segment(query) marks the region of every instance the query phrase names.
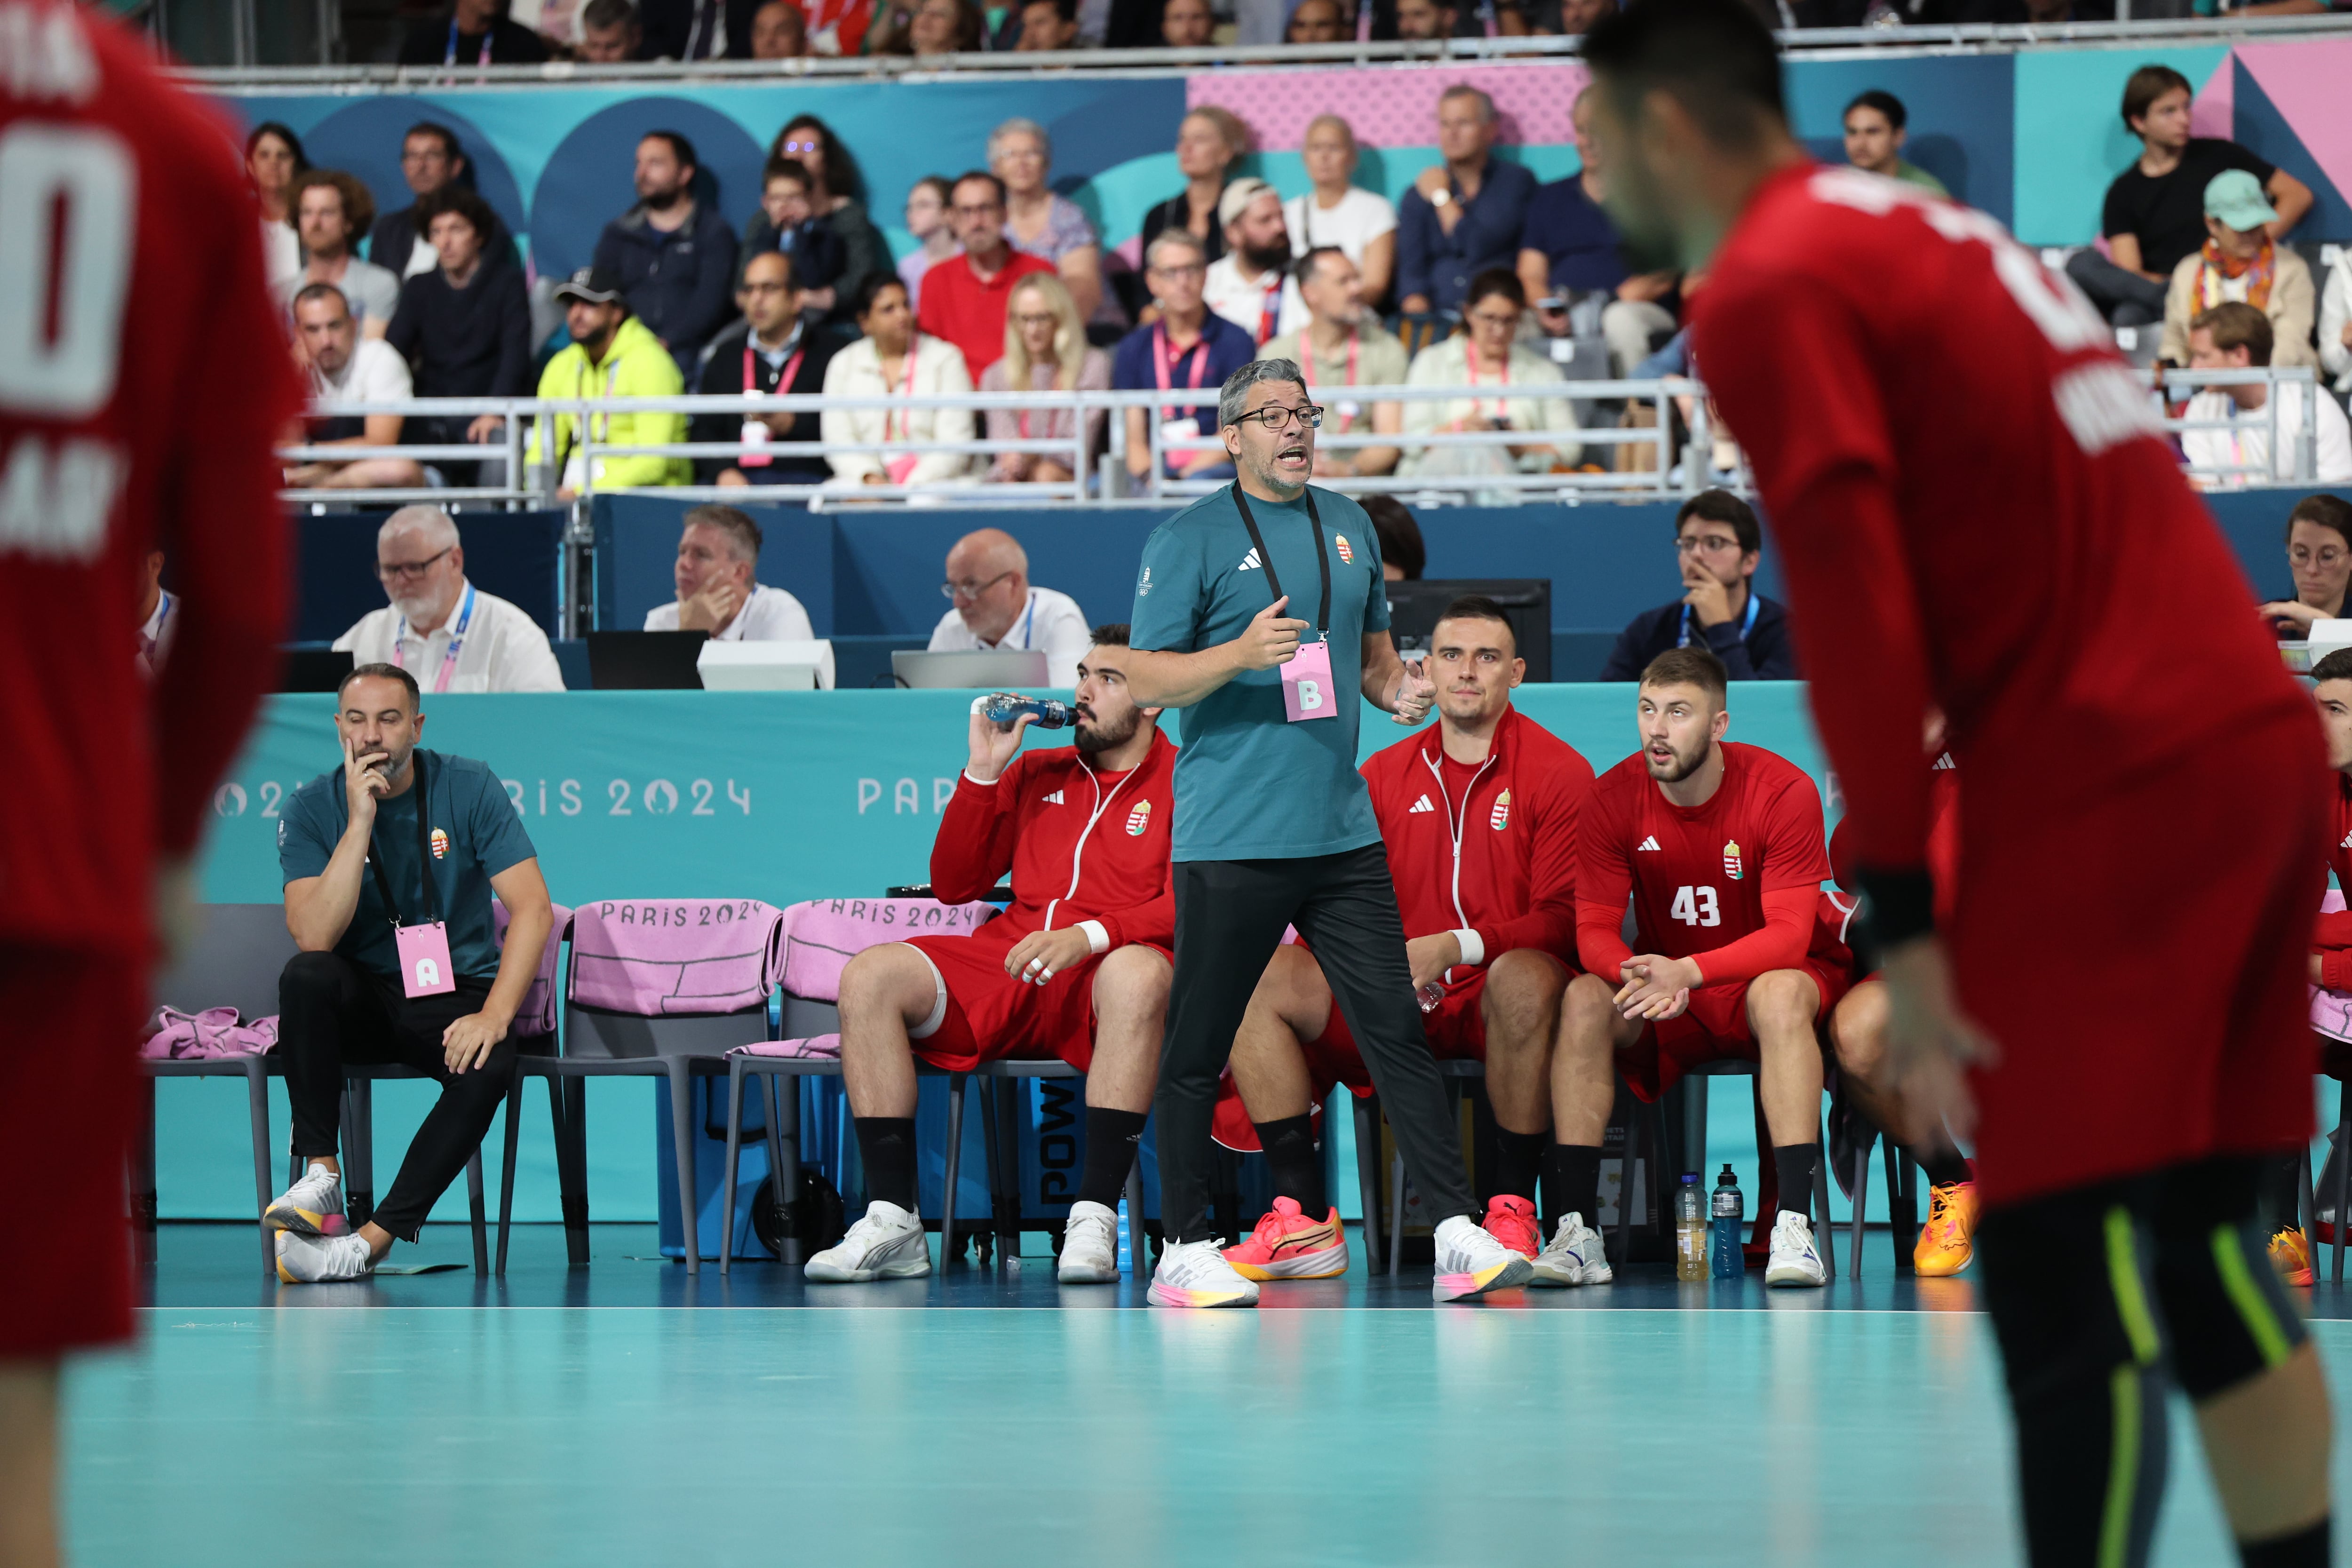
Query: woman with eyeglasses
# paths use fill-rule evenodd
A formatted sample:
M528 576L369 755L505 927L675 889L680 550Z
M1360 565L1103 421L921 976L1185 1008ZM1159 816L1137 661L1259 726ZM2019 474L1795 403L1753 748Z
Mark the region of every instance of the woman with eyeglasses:
M791 159L807 171L813 183L807 196L814 214L842 244L845 264L833 284L837 303L826 319L838 324L849 321L848 307L870 279L894 275L887 249L861 201L862 181L856 160L820 118L803 113L788 121L769 149L771 159ZM747 223L743 256L776 249L776 227L764 211L757 211Z
M1076 305L1068 289L1054 276L1034 273L1017 283L1008 298L1004 355L983 371L980 384L982 392L1108 390L1111 361L1104 351L1087 345ZM998 441L1034 440L1055 444L1029 451L999 453L992 461L989 480L1068 483L1073 478L1068 444L1076 434L1076 414L1066 409L990 408L986 415L988 438ZM1097 409L1087 416L1085 464L1088 468L1102 441L1106 413Z
M1464 300L1464 332L1431 344L1415 356L1408 371L1407 385L1466 387L1454 398L1406 401L1404 407L1405 455L1396 470L1400 475L1417 478L1495 476L1518 472L1538 473L1575 464L1581 451L1573 411L1559 392L1564 377L1553 362L1517 342L1518 327L1525 309L1524 289L1516 273L1497 267L1473 277ZM1552 437L1522 443L1431 446L1412 441L1437 432L1518 431Z
M2316 493L2299 500L2289 514L2285 543L2294 590L2293 597L2263 604L2259 611L2282 640L2308 640L2315 621L2347 617L2347 584L2352 584L2352 504L2332 494Z
M1004 183L1006 193L1006 237L1013 248L1052 263L1075 301L1082 323L1105 318L1100 240L1093 226L1077 205L1052 190L1047 184L1053 150L1045 128L1032 119L1017 118L1002 122L991 134L988 145L989 168ZM1125 315L1113 305L1108 322L1124 328Z
M310 168L299 139L291 129L278 121L263 121L249 133L244 148L247 174L261 207L263 244L268 280L274 288L298 274L304 266L290 195L294 180Z

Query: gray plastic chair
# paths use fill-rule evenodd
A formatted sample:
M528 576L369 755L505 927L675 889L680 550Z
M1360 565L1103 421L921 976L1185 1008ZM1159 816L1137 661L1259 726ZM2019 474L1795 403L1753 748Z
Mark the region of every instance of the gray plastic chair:
M1629 1201L1634 1163L1642 1156L1643 1133L1649 1134L1650 1162L1647 1209L1654 1215L1654 1226L1664 1228L1672 1197L1664 1173L1664 1123L1659 1105L1636 1100L1627 1131L1623 1158L1615 1261L1622 1268L1629 1256L1632 1205ZM1690 1087L1685 1103L1686 1156L1704 1179L1706 1169L1706 1079L1716 1077L1759 1078L1759 1063L1724 1058L1686 1070L1682 1080ZM1833 1277L1837 1271L1833 1227L1829 1222L1830 1185L1826 1158L1816 1161L1812 1196L1818 1220L1814 1229L1826 1272ZM1825 1154L1828 1141L1821 1139Z
M1400 1273L1402 1259L1402 1202L1407 1176L1401 1151L1391 1163L1390 1213L1383 1222L1379 1150L1382 1114L1378 1095L1357 1096L1350 1092L1354 1113L1362 1237L1365 1244L1368 1273L1379 1274L1384 1237L1390 1275ZM1471 1080L1484 1080L1486 1064L1474 1058L1436 1058L1435 1066L1457 1107Z

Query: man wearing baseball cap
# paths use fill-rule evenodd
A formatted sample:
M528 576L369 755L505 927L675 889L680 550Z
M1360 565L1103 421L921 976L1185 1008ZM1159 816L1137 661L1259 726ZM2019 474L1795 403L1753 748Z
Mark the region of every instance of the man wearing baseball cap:
M553 297L563 305L572 342L549 361L537 393L541 399L590 400L678 395L684 384L677 363L661 342L627 310L618 275L607 267L581 268L556 288ZM685 442L688 421L683 413L624 412L590 416L559 415L552 417L553 453L542 456L538 430L533 429L527 462L550 462L559 470L559 500L569 500L596 489L683 484L690 478L691 463L683 458L608 454L608 448Z
M2175 266L2168 286L2160 355L2178 365L2189 363L2191 324L2200 315L2224 302L2243 302L2262 311L2272 324L2273 345L2271 363L2281 367L2317 363L2313 340L2316 292L2308 266L2298 254L2273 239L2269 227L2281 217L2252 172L2231 168L2215 175L2205 187L2203 201L2207 242Z
M1260 178L1245 177L1228 183L1219 202L1219 218L1226 241L1226 254L1207 266L1202 299L1211 310L1250 333L1254 343L1261 349L1275 337L1302 330L1310 317L1297 283L1289 275L1292 252L1281 196L1273 185Z

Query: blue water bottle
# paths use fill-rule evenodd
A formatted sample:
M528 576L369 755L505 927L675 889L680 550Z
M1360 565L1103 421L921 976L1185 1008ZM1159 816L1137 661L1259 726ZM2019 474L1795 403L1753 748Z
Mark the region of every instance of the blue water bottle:
M1118 1271L1123 1275L1130 1276L1135 1272L1129 1215L1126 1199L1122 1197L1117 1207L1117 1248Z
M1712 1274L1717 1279L1738 1278L1744 1274L1743 1232L1744 1199L1731 1165L1726 1163L1711 1196Z

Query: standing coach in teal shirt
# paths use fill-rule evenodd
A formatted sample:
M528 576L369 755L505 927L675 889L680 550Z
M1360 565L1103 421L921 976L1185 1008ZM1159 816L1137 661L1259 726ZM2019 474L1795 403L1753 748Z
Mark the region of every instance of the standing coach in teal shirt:
M1415 1185L1438 1215L1436 1298L1447 1300L1522 1283L1530 1264L1476 1225L1452 1110L1423 1035L1392 883L1358 760L1358 693L1406 725L1426 716L1435 692L1393 649L1375 531L1363 509L1341 495L1307 487L1319 416L1296 363L1271 359L1244 365L1223 384L1217 414L1238 479L1160 524L1146 543L1132 618L1129 690L1139 706L1183 709L1183 742L1176 764L1172 844L1176 971L1154 1112L1167 1246L1149 1293L1157 1305L1251 1306L1258 1290L1222 1257L1211 1224L1211 1115L1219 1079L1255 986L1291 923L1314 948L1374 1079Z

